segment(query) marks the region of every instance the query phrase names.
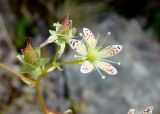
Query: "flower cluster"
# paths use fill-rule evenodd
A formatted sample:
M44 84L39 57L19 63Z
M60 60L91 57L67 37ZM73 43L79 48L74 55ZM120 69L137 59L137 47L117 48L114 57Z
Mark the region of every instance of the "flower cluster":
M53 24L55 28L55 31L51 30L49 30L50 34L51 34L47 40L39 46L42 47L50 43L54 42L61 46L60 47L60 50L58 50L59 56L59 58L64 51L65 45L67 42L73 50L74 50L81 55L75 57L77 57L81 61L76 63L81 64L82 64L80 71L83 73L88 73L95 69L96 70L98 71L102 78L103 80L105 77L100 70L101 70L109 74L110 75L116 75L117 73L117 72L116 68L111 65L110 63L114 63L120 65L120 62L115 62L107 60L105 59L111 57L117 54L122 50L123 46L121 45L111 45L104 48L101 47L104 45L97 46L97 40L93 34L89 29L85 28L83 28L83 35L81 32L79 37L83 39L81 40L75 39L75 28L72 28L72 20L69 20L69 19L68 15L67 17L62 24L58 23ZM107 36L111 35L109 31ZM83 41L85 42L82 42Z
M150 107L145 108L142 113L143 114L152 114L153 108L153 106L148 106ZM128 112L128 114L136 114L136 110L134 109L130 109Z
M30 85L36 89L37 95L41 105L44 112L44 114L61 114L61 113L49 111L43 99L43 97L40 92L40 82L42 78L42 77L46 76L48 72L55 70L56 68L61 71L62 70L61 66L67 64L82 64L80 70L81 73L89 73L94 70L97 70L102 78L103 79L106 77L102 74L101 70L105 72L110 75L116 75L118 72L116 68L109 63L113 63L119 65L120 65L120 62L114 62L107 59L117 54L122 50L123 46L121 45L112 45L105 47L103 47L103 43L98 46L98 40L90 30L86 28L83 28L83 33L81 33L77 36L75 36L76 30L76 29L72 27L72 20L69 20L69 16L68 15L61 25L59 22L53 24L53 26L55 30L49 30L50 35L48 39L41 44L38 48L33 48L31 43L31 39L29 37L27 42L26 49L22 49L22 55L18 55L17 57L23 64L22 68L20 69L20 73L25 74L23 75L19 74L15 72L8 68L7 69L19 77L26 83ZM58 47L54 56L54 60L49 63L50 58L43 58L41 54L41 48L42 48L48 44L55 42L58 46ZM60 58L64 51L66 44L69 44L70 47L80 55L76 55L76 59L72 61L63 62L58 60ZM72 114L72 110L68 110L63 113L66 114ZM23 76L27 73L27 74L31 76ZM109 31L107 37L111 34L110 33ZM78 37L80 39L75 39ZM147 114L149 113L145 113L143 114Z

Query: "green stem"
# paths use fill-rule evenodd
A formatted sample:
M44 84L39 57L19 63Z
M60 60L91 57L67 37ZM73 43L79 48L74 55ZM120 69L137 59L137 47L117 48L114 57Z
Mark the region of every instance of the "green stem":
M54 65L49 65L49 66L44 69L43 69L42 73L39 77L36 82L36 87L35 85L37 95L41 106L43 110L44 114L47 114L48 113L44 100L42 95L40 91L40 82L44 75L47 73L48 69L52 67ZM71 64L79 64L79 63L83 61L81 60L77 60L65 62L60 62L56 63L57 58L58 58L58 52L60 48L58 46L58 49L54 58L53 63L55 63L58 65Z
M54 57L54 59L52 63L55 63L57 61L58 57L58 53L61 47L61 46L58 45L58 47L56 51L56 53Z
M28 78L27 78L24 76L13 70L7 66L1 63L0 62L0 67L1 67L7 71L13 74L15 74L13 75L19 78L25 82L33 86L34 87L35 87L38 97L39 100L41 105L44 112L44 114L47 114L47 109L42 96L40 90L40 82L43 77L44 74L46 74L46 70L44 70L44 71L39 77L36 82Z
M13 74L13 76L17 76L16 77L21 79L22 80L26 83L34 87L35 85L35 81L28 78L20 74L7 66L1 63L0 62L0 67L1 67L7 71Z
M82 60L75 60L73 61L61 62L56 63L59 65L72 64L78 64L84 61Z
M41 106L43 110L44 114L47 114L48 111L47 110L43 97L40 90L40 82L44 75L42 75L46 73L42 73L38 78L36 82L36 86L35 87L38 98Z

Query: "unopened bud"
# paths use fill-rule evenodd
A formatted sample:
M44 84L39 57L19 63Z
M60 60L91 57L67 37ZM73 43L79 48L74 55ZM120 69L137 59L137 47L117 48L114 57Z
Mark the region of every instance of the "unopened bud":
M31 64L35 62L34 61L38 59L38 55L34 49L31 44L31 38L27 38L27 43L26 48L22 50L24 57L24 59L26 62Z

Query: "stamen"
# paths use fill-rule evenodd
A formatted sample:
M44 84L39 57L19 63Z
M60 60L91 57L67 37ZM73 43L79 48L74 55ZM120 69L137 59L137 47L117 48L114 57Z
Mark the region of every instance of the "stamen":
M96 69L101 76L102 79L105 79L106 78L96 66L94 65Z
M107 62L119 65L122 64L120 62L116 62L108 60L102 59L99 60L102 61Z
M98 33L96 40L97 41L96 44L96 46L99 40L99 35Z
M75 58L80 58L84 56L78 55L74 55Z
M99 38L99 32L97 36L97 42Z
M100 50L103 46L106 40L107 39L108 39L111 33L112 32L108 32L107 35L101 44L100 44L99 48Z

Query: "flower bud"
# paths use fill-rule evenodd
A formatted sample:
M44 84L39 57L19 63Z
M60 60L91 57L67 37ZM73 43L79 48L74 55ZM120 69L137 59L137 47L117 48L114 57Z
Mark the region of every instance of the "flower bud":
M27 43L26 48L22 50L23 56L24 54L24 59L27 63L32 64L37 60L38 60L39 56L38 58L38 55L33 47L32 48L31 42L31 38L27 38Z
M61 25L63 25L59 28L58 32L61 34L65 35L69 34L69 32L72 28L72 20L69 20L69 14L65 19Z

